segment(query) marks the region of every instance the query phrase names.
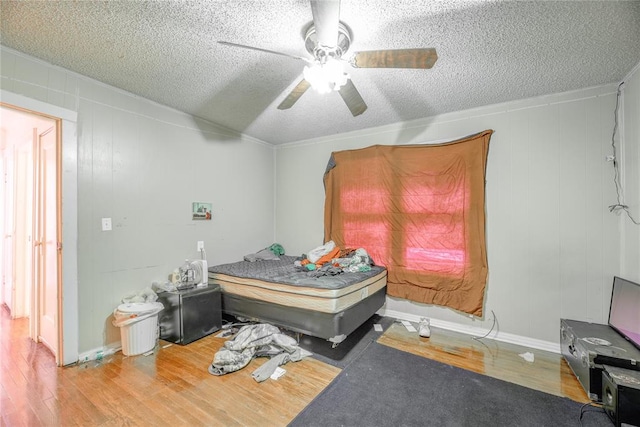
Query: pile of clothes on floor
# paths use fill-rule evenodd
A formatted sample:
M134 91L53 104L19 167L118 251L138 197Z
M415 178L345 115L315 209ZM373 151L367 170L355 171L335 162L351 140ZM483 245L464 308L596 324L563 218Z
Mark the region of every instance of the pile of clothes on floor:
M240 329L234 338L225 342L224 346L214 355L214 360L207 370L213 375L223 375L243 369L256 357L270 357L269 361L253 371L252 376L257 382L265 381L273 374L278 366L283 365L290 361L295 362L313 354L299 347L295 339L282 333L278 328L272 325L262 323L244 326Z

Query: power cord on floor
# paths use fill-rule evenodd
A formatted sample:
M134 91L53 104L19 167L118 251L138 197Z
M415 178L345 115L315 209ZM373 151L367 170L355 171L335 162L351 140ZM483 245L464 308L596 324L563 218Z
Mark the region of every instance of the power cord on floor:
M580 409L579 421L581 426L584 424L582 422L583 416L586 412L604 412L604 409L600 402L588 402L584 404L583 404ZM598 410L584 410L587 408L595 408Z
M479 337L473 336L472 339L477 340L481 340L489 336L493 330L497 323L497 319L495 314L493 310L491 310L491 311L493 315L493 323L490 330L483 336Z
M491 341L493 344L494 348L492 349L486 342L479 339L475 339L475 341L485 347L487 352L488 352L491 357L491 361L495 361L498 355L500 350L498 346L495 341ZM472 339L474 339L473 336Z

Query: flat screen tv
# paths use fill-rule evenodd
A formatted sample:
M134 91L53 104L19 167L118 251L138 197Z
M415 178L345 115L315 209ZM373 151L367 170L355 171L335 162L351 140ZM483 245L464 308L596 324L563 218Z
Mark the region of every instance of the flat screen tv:
M610 308L608 324L626 339L640 349L640 285L636 283L617 277L614 277Z

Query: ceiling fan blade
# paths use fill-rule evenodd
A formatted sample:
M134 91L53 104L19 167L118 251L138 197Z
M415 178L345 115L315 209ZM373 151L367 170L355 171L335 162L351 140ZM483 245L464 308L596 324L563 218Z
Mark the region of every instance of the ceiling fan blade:
M339 15L340 9L340 0L310 0L314 24L316 32L318 45L333 48L337 46L338 40Z
M296 86L283 101L279 104L277 108L283 110L291 108L297 101L306 91L310 87L310 83L303 78Z
M246 49L259 51L283 56L308 62L309 62L309 59L280 52L251 46L239 44L234 43L225 41L217 41L219 44L242 48Z
M405 68L428 69L433 67L438 57L435 48L418 48L416 49L380 50L355 52L352 64L355 68Z
M350 78L345 85L340 88L339 93L354 117L355 117L363 113L367 108L367 106Z

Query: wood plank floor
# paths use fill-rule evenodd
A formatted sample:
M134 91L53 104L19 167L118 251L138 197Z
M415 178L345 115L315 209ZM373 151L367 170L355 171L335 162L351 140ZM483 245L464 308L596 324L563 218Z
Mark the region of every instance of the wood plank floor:
M434 328L430 338L422 338L416 333L409 333L401 323L394 323L378 341L379 343L441 362L558 396L567 397L578 402L585 403L590 401L586 393L562 356L558 354L488 339L475 340L470 335ZM534 362L527 362L519 355L529 351L534 357Z
M210 426L285 426L340 373L339 369L311 358L285 365L287 372L281 379L255 383L250 374L264 363L266 359L256 359L246 368L238 372L220 377L210 375L206 370L215 353L223 344L223 339L210 336L185 346L170 345L162 340L154 355L126 357L120 352L101 361L62 368L56 367L52 356L45 347L28 340L28 319L11 320L3 308L0 324L0 426L76 425L91 426L203 425ZM489 340L476 341L465 335L434 329L430 339L421 339L415 334L409 334L401 324L395 324L379 339L380 343L457 366L586 403L587 396L560 356L534 351L535 363L526 362L517 355L526 349Z

